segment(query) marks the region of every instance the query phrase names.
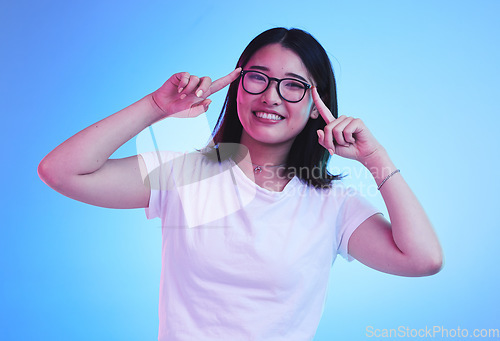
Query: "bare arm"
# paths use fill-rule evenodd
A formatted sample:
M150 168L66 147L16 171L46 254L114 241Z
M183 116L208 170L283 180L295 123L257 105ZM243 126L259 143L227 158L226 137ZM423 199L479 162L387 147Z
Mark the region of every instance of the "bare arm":
M348 247L349 254L364 264L380 271L403 276L423 276L437 273L441 269L443 256L440 244L432 226L423 208L410 188L404 180L400 173L396 173L385 182L380 190L389 213L390 222L380 215L375 215L369 218L354 231L349 240ZM361 120L344 116L335 119L331 113L321 100L316 90L313 88L313 99L318 110L327 123L326 127L322 130L318 131L319 143L333 154L360 161L372 174L377 184L380 185L384 179L396 169L385 149L375 139Z
M145 172L145 163L139 155L121 159L108 159L118 148L145 128L157 121L170 116L196 116L206 111L210 102L208 96L224 87L237 78L239 73L236 69L228 75L214 82L207 77L200 78L184 73L175 74L158 90L124 109L90 126L76 134L51 151L41 162L38 168L39 177L53 189L71 198L97 206L116 208L139 208L148 206L150 193L149 184L143 182L141 171Z
M142 99L126 108L84 129L61 144L48 154L41 162L38 168L39 175L46 184L62 194L74 199L98 206L117 208L130 208L147 207L149 199L149 190L142 180L140 168L145 168L143 161L137 156L123 159L108 160L109 156L122 145L141 131L161 117L158 108L155 108L150 94Z
M388 179L380 189L383 198L389 213L390 223L379 214L368 219L355 230L349 241L348 248L350 254L364 264L381 271L388 273L406 276L422 276L435 274L441 269L443 258L441 247L432 225L423 208L401 174L397 173ZM363 161L366 167L370 170L378 185L396 168L383 148L382 148Z

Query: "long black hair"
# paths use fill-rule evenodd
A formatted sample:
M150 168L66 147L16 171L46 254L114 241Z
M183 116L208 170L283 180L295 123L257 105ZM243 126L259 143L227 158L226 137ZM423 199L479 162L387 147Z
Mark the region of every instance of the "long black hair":
M316 83L318 93L335 118L338 117L336 90L335 80L331 64L326 51L312 35L300 29L288 29L280 27L268 30L260 34L252 40L242 53L235 67L244 67L255 53L264 46L277 43L291 50L297 54ZM327 150L318 143L317 130L325 127L326 123L321 116L315 119L310 118L302 131L296 136L286 160L286 166L289 176L296 176L306 183L315 187L329 187L332 180L340 179L340 176L330 174L326 168L330 156ZM240 78L230 85L222 110L212 135L213 141L216 147L222 144L236 144L240 143L243 128L239 120L237 110L237 95ZM225 157L231 156L226 153Z

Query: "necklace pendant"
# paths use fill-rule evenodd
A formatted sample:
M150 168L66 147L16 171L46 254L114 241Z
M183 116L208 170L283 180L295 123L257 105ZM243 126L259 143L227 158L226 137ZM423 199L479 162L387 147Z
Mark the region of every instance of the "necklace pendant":
M258 174L262 172L262 170L261 166L256 166L254 169L254 174Z

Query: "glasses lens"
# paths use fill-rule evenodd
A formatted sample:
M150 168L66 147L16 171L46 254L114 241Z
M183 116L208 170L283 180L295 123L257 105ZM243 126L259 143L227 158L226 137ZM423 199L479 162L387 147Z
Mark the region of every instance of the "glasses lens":
M295 102L300 101L303 97L307 89L305 85L298 81L291 79L284 79L281 83L279 88L281 96L286 100L291 102Z
M265 91L267 87L269 80L264 74L257 72L250 71L245 74L243 78L243 88L248 92L252 94L259 94Z

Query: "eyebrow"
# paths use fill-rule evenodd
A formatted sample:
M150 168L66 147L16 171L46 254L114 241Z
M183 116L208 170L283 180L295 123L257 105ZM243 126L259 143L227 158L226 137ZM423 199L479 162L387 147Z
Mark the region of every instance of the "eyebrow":
M297 78L307 83L309 83L310 82L303 77L297 74L288 72L289 73L285 73L285 77L286 76ZM270 69L269 68L264 66L254 65L255 66L250 66L249 69L253 69L265 71L270 71Z

